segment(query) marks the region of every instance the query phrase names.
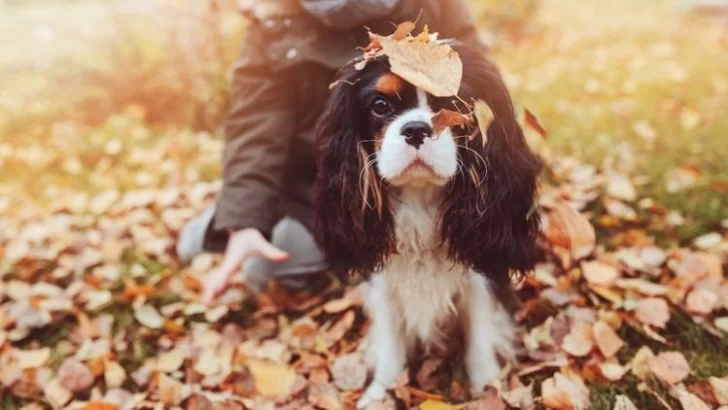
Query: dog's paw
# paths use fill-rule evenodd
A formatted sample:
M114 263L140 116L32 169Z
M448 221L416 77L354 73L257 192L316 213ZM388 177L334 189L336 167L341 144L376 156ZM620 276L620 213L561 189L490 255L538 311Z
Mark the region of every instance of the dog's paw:
M389 397L385 387L378 383L373 382L366 390L362 397L357 401L356 406L356 410L363 410L367 408L371 403L382 401Z

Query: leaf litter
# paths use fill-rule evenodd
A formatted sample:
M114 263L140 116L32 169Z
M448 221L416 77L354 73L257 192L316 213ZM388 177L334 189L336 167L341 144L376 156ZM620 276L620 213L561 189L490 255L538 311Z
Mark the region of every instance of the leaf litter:
M45 211L4 206L0 239L0 385L1 393L25 403L75 409L152 408L162 406L206 409L291 408L347 409L358 399L367 376L362 350L368 323L356 288L334 284L313 295L269 292L252 298L239 282L232 284L213 307L200 303L200 283L219 259L201 256L188 266L180 265L174 251L175 238L186 221L213 203L220 185L191 178L163 189L141 188L62 196ZM670 323L682 314L716 327L718 334L728 334L725 225L684 245L661 246L643 227L683 224L688 220L640 192L645 183L624 164L588 165L571 156L544 155L550 180L544 182L536 211L543 221L540 242L547 258L517 288L525 303L520 315L519 359L498 380L497 394L479 399L466 395L467 384L456 377L443 357L424 357L413 381L403 377L390 390L394 398L379 407L440 408L531 408L535 402L552 409L589 408L589 387L601 378L618 383L640 380L644 391L661 398L656 382L673 389L674 399L698 409L708 400L693 387L698 376L683 353L672 350ZM401 25L391 37L374 36L364 60L383 53L394 57L397 74L436 94L456 95L459 85L457 57L426 30L413 37L414 25ZM440 111L435 117L437 130L471 124L474 118L484 138L493 117L487 104L475 100L472 112ZM728 405L726 374L700 379L719 405ZM667 188L679 192L690 190L700 176L693 170L681 170L678 183ZM523 124L545 139L548 132L528 110ZM614 408L633 409L635 397L617 396ZM661 342L644 346L624 335L634 332ZM438 61L425 71L416 65ZM218 161L219 146L209 156ZM120 152L115 142L108 151ZM123 145L122 151L141 148Z

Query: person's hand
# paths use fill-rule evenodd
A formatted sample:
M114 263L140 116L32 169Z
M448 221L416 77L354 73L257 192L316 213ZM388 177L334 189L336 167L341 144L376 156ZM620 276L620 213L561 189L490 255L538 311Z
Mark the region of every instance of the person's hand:
M288 254L272 245L257 229L248 228L237 231L231 233L222 263L219 268L210 273L204 282L203 297L204 303L208 304L223 291L231 275L238 271L248 257L260 255L275 262L280 262L284 261L288 258Z

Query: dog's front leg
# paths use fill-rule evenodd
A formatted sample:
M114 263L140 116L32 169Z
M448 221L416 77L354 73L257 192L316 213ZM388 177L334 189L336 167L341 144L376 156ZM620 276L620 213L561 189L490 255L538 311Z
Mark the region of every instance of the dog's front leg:
M372 362L374 369L373 380L357 403L357 409L364 409L373 402L384 399L387 395L387 389L392 386L405 367L406 363L406 345L399 321L392 305L390 294L385 281L381 274L372 277L371 284L366 302L372 324L367 337L368 356Z
M471 272L469 276L469 287L463 316L466 333L466 353L465 360L472 393L476 395L482 393L487 383L498 376L500 369L496 354L497 350L510 350L508 343L512 343L510 336L512 332L510 319L503 309L499 309L495 298L485 277Z

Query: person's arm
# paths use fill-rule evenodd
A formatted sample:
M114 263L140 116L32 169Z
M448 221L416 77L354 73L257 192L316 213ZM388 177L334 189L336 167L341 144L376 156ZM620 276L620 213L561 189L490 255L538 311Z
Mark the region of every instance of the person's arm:
M289 256L269 243L271 232L280 215L280 189L296 127L296 120L289 75L275 70L265 54L266 39L262 27L250 27L243 46L242 55L234 67L231 109L224 126L226 141L223 156L223 187L218 197L214 221L214 229L229 232L229 238L222 263L219 268L209 274L204 283L203 301L209 303L224 290L230 276L239 270L248 257L260 255L274 261L283 261Z

